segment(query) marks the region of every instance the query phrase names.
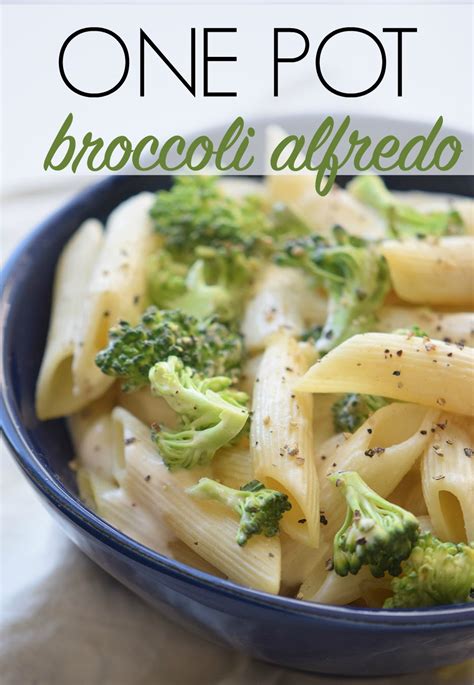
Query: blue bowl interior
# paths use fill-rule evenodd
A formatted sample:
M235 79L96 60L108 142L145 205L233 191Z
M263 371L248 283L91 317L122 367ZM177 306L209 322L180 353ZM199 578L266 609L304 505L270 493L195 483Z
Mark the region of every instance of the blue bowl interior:
M18 249L5 269L2 285L3 297L2 317L3 321L3 364L2 422L7 437L14 449L20 464L37 484L61 510L96 532L91 520L85 521L84 517L68 500L71 494L78 500L74 475L67 465L74 455L63 419L39 423L34 411L35 385L44 349L48 326L52 287L56 263L64 243L85 219L95 217L103 221L118 204L134 194L143 190L167 189L172 181L166 177L142 176L116 176L108 179L85 191L68 205L47 219ZM456 194L473 195L472 177L447 176L443 177L386 177L387 185L397 189L416 189L441 191ZM302 611L305 604L282 598L270 598L260 593L236 587L226 581L213 579L198 571L192 571L193 576L222 589L235 587L234 592L284 607ZM350 616L359 610L321 606L319 612ZM177 562L167 562L176 572L191 571ZM366 617L370 615L376 620L377 610L360 610ZM160 557L152 552L146 553L148 560L155 559L158 565ZM316 605L306 605L306 610L311 613ZM123 543L124 536L117 533L115 537ZM343 186L348 179L344 177L338 180ZM400 621L403 615L407 617L407 612L399 612ZM457 607L463 614L467 608ZM50 483L49 489L43 486L46 482ZM133 548L140 549L136 543Z

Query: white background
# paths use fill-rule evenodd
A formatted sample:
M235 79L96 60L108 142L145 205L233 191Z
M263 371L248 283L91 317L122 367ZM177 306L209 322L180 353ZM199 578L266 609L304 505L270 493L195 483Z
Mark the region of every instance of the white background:
M160 5L100 5L41 6L6 5L3 10L3 167L5 188L15 190L58 179L63 182L67 172L43 172L43 158L67 113L74 112L73 132L79 140L88 130L107 141L122 133L135 142L146 134L155 134L161 141L173 133L189 134L214 124L229 122L238 114L262 117L269 121L286 114L314 113L316 117L344 112L373 114L432 123L442 113L447 125L473 130L473 76L472 5L409 5L337 4L325 4L258 5ZM326 91L317 79L313 62L317 46L326 33L343 26L361 26L373 31L383 42L387 55L387 72L381 85L372 93L361 98L340 98ZM58 56L61 45L73 31L86 26L105 26L117 32L126 42L131 58L130 74L120 90L104 98L84 98L70 91L59 77ZM366 36L348 34L334 38L323 52L323 69L328 81L353 91L372 82L378 72L379 58L377 47ZM72 43L66 54L65 67L72 80L90 90L106 88L121 73L122 53L111 37L89 34ZM139 98L138 65L139 27L143 28L185 75L189 70L189 27L197 28L197 98L193 98L161 62L149 53L146 97ZM280 98L273 97L272 82L273 26L298 27L310 36L311 50L305 59L295 64L281 65ZM211 64L211 87L238 90L238 98L202 97L202 26L215 27L237 26L238 34L210 37L213 52L238 55L238 63ZM403 60L404 64L403 97L396 97L396 35L382 33L382 27L417 26L418 33L404 35ZM281 46L291 54L300 50L301 39L294 36Z

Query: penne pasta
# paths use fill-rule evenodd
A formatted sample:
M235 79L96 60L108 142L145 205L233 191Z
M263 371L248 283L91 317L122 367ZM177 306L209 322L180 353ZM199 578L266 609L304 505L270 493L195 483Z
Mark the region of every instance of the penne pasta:
M381 251L387 260L394 289L401 299L416 304L470 306L474 306L474 238L469 236L452 236L438 239L435 243L428 240L387 241L382 244Z
M389 496L390 501L411 512L418 517L427 515L428 513L422 490L422 482L420 466L420 462L418 460L415 465L408 472Z
M237 489L254 479L253 470L253 465L248 441L244 440L238 445L220 449L213 460L212 465L213 477L228 486Z
M117 405L122 407L131 413L142 422L150 426L154 423L165 425L171 428L175 428L177 422L177 418L176 414L164 399L153 395L149 387L145 387L130 393L123 392L121 389L117 395Z
M366 596L370 593L380 592L384 594L384 598L390 594L390 575L383 578L374 578L367 567L363 567L356 575L349 575L345 577L338 576L334 571L327 572L324 581L321 586L310 601L325 604L341 605L350 604L362 597ZM375 602L372 594L372 600L369 605L373 606ZM381 606L382 602L378 605Z
M459 542L474 541L474 438L472 424L467 419L445 414L438 423L423 456L421 472L423 493L430 518L436 535L445 541Z
M36 389L36 413L41 421L69 414L79 410L94 398L94 392L84 392L81 397L74 394L73 359L74 348L79 334L81 315L83 306L97 254L101 247L103 239L102 225L98 221L91 219L82 224L65 246L59 259L55 275L52 308L47 341Z
M379 313L374 329L379 332L392 332L398 329L409 328L414 325L418 326L430 337L451 342L461 343L470 346L474 346L474 312L446 312L434 311L428 308L401 306L394 306L384 306Z
M407 402L411 402L451 412L469 415L474 415L474 394L472 390L474 378L474 349L450 344L437 340L402 335L375 333L355 335L344 342L316 363L294 386L296 392L353 392L368 393Z
M314 459L314 447L312 431L312 397L293 393L292 382L306 370L314 357L314 350L308 345L298 344L294 338L282 333L275 338L265 351L255 384L253 399L253 413L251 425L250 445L254 468L255 477L268 486L286 493L291 501L292 509L283 516L281 528L304 545L317 546L319 537L318 482Z
M81 304L83 315L79 334L75 344L73 365L74 385L74 394L79 398L92 395L96 397L105 391L113 382L113 378L102 373L95 364L95 358L98 352L107 345L109 328L122 319L135 324L146 303L145 261L152 247L152 237L151 224L148 215L153 199L152 193L141 193L123 203L114 210L107 221L105 239L96 263L87 295Z
M385 236L385 222L373 209L362 204L344 189L334 186L326 196L322 196L315 192L314 177L311 173L300 172L291 174L279 173L270 169L265 181L266 191L271 204L280 203L286 204L307 223L315 231L327 236L334 225L340 225L348 229L352 234L376 239ZM266 131L267 160L270 160L272 152L280 141L287 135L284 130L277 126L269 126Z
M209 468L196 468L191 471L183 470L172 473L167 469L150 440L147 427L122 408L115 408L112 415L121 433L118 449L122 450L126 469L123 485L133 498L158 516L162 516L179 539L232 580L238 583L271 593L277 593L280 585L281 563L280 543L278 537L255 536L242 548L235 542L239 523L237 516L218 503L196 500L186 493L186 489L195 483L201 477L209 473Z
M285 330L295 336L301 335L305 329L315 324L323 324L326 317L326 298L310 287L304 275L296 269L279 267L275 265L269 265L263 273L261 279L257 282L254 295L249 301L246 307L241 329L244 336L247 349L252 353L258 352L266 346L272 335L281 330Z
M115 485L115 464L116 460L113 441L113 426L111 418L111 414L115 401L115 386L111 387L107 393L80 411L67 418L68 426L74 449L75 456L79 464L84 470L89 472L100 481L105 481Z

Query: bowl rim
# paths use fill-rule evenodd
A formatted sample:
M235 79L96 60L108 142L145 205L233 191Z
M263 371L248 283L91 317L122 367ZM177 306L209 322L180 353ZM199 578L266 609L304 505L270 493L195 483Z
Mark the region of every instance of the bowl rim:
M363 623L394 628L415 627L432 630L449 626L461 627L474 625L474 603L412 609L384 610L321 604L267 593L238 585L229 580L216 577L158 553L123 534L89 509L57 479L47 466L42 463L31 444L16 407L16 403L10 381L11 375L4 342L8 338L10 315L14 307L14 294L16 285L21 277L22 269L17 268L23 257L43 234L51 230L61 218L116 183L119 177L113 176L88 186L44 220L17 246L5 265L1 279L0 319L2 328L2 340L0 360L0 422L5 438L17 463L36 489L64 516L81 529L107 546L139 563L178 580L185 581L214 593L255 605L308 618L322 618L351 623Z

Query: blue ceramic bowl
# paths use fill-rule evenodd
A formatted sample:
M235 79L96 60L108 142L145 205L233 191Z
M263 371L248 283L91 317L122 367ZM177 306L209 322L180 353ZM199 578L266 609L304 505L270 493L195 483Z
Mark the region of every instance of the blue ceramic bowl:
M388 611L318 605L257 592L211 576L159 555L123 535L86 508L78 498L74 478L67 465L72 455L72 449L63 419L40 423L34 412L34 391L47 331L54 269L63 245L84 219L95 216L103 221L115 206L138 191L169 186L166 178L127 176L108 179L82 194L43 223L19 248L11 259L4 273L2 311L4 344L2 358L3 393L1 407L4 432L19 465L70 538L92 559L112 575L166 615L204 636L229 645L256 658L293 668L330 674L375 675L412 672L461 661L472 655L474 638L474 604L413 611ZM468 177L423 179L424 187L462 193L469 185ZM394 183L417 185L417 179L406 180L399 177Z

